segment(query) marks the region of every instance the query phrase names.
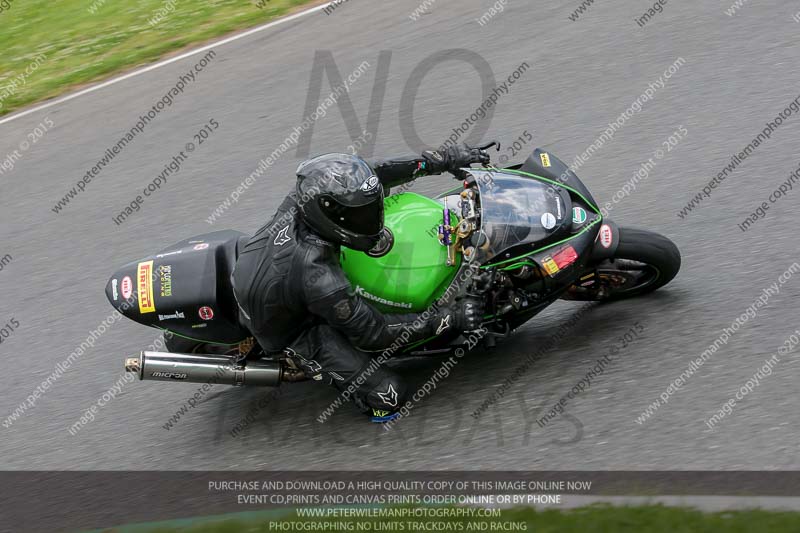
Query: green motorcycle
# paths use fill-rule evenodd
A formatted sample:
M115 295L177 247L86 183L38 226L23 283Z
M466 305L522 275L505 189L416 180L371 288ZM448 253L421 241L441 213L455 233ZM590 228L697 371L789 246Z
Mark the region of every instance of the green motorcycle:
M463 184L433 199L406 191L385 198L385 228L379 244L367 253L342 249L341 264L358 295L386 313L422 312L468 293L485 298L486 314L478 337L453 330L413 344L394 343L393 356L441 355L480 343L490 347L558 299L608 301L641 295L655 290L673 280L681 266L680 252L672 241L654 232L621 227L604 218L589 190L573 172L554 155L537 148L524 163L504 168L462 169ZM306 379L286 358L267 359L239 321L230 278L240 247L247 237L236 231L222 231L186 239L151 257L127 265L113 275L105 291L110 301L122 314L142 324L165 330L171 339L166 352L145 352L126 360L126 369L145 380L227 383L234 385L278 386L282 382Z

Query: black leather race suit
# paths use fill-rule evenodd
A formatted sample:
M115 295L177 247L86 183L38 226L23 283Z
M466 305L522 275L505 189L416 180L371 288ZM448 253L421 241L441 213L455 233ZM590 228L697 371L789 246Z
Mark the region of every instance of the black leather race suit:
M245 324L268 355L288 351L308 377L325 380L341 391L356 389L352 399L363 410L373 409L393 412L405 402L406 385L396 374L381 366L376 369L368 352L385 350L397 340L398 335L405 329L403 346L433 336L448 326L434 313L384 315L354 292L339 263L339 247L318 237L303 221L298 208L296 195L292 193L285 199L272 219L255 234L241 250L233 276L234 290ZM428 173L429 165L423 158L408 158L377 161L371 163L385 189L405 183Z

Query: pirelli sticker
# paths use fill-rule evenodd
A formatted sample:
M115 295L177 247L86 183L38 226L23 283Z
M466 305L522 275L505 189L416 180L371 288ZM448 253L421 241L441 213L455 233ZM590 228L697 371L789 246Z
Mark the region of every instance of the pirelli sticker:
M545 152L541 152L543 153L540 153L540 159L542 163L543 167L550 167L551 165L549 154Z
M153 260L147 262L139 263L137 271L138 298L139 312L143 314L155 312L153 289Z

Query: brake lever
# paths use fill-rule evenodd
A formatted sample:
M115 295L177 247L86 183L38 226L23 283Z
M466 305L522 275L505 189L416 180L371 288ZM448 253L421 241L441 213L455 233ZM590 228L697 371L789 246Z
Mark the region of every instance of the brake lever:
M491 168L491 157L488 153L488 149L496 145L498 153L500 151L501 147L499 142L495 140L485 145L478 148L482 153L485 153L488 160L482 163L483 168Z
M483 152L496 145L498 153L500 151L501 147L499 142L495 140L485 145L481 146L470 147L468 144L467 147L474 150L476 149ZM462 180L466 179L466 173L460 169L455 170L450 171L456 179ZM488 168L487 163L484 163L484 168Z
M487 150L492 147L495 146L497 147L497 151L499 152L501 148L501 146L499 142L495 140L483 146L478 146L477 148L481 150Z

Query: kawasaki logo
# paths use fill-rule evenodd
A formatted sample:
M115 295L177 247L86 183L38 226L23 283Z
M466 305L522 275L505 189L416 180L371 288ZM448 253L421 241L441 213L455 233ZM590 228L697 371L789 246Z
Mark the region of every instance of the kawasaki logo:
M411 303L394 302L380 297L372 294L366 291L361 287L357 285L355 292L359 295L367 299L386 305L394 307L399 307L407 309L411 309L413 307Z

